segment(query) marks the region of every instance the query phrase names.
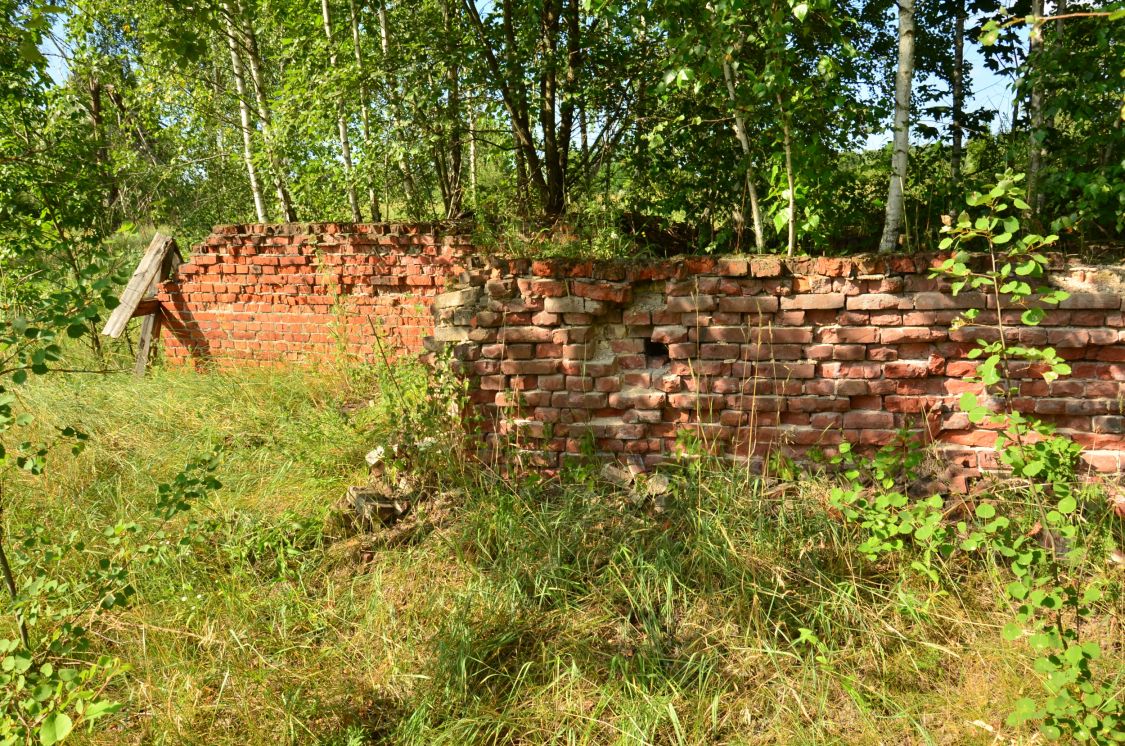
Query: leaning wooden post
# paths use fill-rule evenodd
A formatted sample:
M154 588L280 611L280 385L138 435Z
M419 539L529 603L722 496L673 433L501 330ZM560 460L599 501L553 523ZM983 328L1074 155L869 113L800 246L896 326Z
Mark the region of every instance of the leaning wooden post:
M170 237L157 232L120 297L119 304L107 321L101 333L114 338L119 337L131 319L137 316L144 316L134 372L139 376L144 374L153 341L159 334L162 310L155 298L158 283L169 277L183 261L174 240Z

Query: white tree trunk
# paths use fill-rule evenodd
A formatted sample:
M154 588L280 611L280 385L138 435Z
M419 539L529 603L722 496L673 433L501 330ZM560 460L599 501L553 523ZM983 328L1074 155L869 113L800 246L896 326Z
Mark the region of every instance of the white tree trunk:
M795 175L793 166L791 133L788 121L788 116L784 109L783 102L779 94L777 98L783 133L783 141L788 191L788 197L787 208L788 212L787 223L787 255L791 256L795 253L797 240L796 235Z
M286 183L283 161L276 151L276 144L273 139L272 130L272 121L265 86L256 34L248 19L241 13L244 44L246 49L251 81L253 85L258 115L261 125L266 154L270 164L279 206L285 221L294 223L297 218L291 202Z
M764 251L764 236L760 208L754 183L754 172L750 163L751 149L745 125L745 120L737 104L735 72L730 63L724 60L723 69L728 94L734 114L735 133L747 162L746 178L751 201L752 220L756 247L758 251Z
M356 61L356 71L359 79L360 105L365 163L373 162L370 121L368 108L369 103L362 51L359 18L355 0L349 0L351 27L354 53ZM372 222L380 222L382 218L378 195L368 168L368 199L370 206Z
M413 208L418 201L413 177L408 161L400 149L398 153L397 163L403 179L403 185L406 192L408 207ZM385 0L379 0L377 8L377 15L380 27L381 50L384 58L384 69L389 70L390 40ZM389 110L391 122L391 127L395 134L400 134L400 123L401 119L398 103L397 81L392 81L391 90L389 94L390 104Z
M952 74L951 161L951 178L955 191L960 186L963 152L964 88L964 41L966 16L964 0L958 0L958 6L956 10L954 34L954 56Z
M1042 164L1043 148L1040 139L1044 130L1043 99L1041 86L1033 84L1028 105L1029 127L1029 155L1027 173L1027 201L1030 206L1033 223L1038 220L1042 205L1042 197L1039 187L1039 178ZM1042 28L1033 25L1029 40L1028 67L1038 66L1042 45ZM1045 0L1032 0L1031 13L1037 18L1045 16Z
M338 91L336 105L337 123L347 194L353 222L360 223L362 219L352 173L353 173L350 143L342 98ZM323 25L329 52L329 67L334 72L337 67L337 57L334 44L329 5L328 0L321 0Z
M914 66L914 0L898 0L898 59L896 75L892 169L886 206L885 222L879 248L879 252L890 252L896 247L904 216L904 187L907 176L909 144L912 79Z
M244 68L240 54L233 21L229 4L223 3L223 9L226 22L227 38L240 113L240 126L243 142L243 154L255 205L256 216L259 223L267 223L268 219L261 187L253 157L251 113L247 99Z

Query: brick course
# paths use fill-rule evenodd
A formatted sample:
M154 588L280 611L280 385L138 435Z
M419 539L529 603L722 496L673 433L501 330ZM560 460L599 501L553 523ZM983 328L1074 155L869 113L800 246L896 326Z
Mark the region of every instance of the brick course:
M434 225L289 224L217 226L209 238L194 248L191 260L180 268L177 276L159 286L158 297L164 312L161 338L166 359L173 363L216 361L225 364L254 365L323 360L343 353L368 362L380 358L376 332L389 356L421 352L424 338L435 333L430 304L463 269L463 261L471 246L462 231L449 233ZM472 304L480 291L476 287L442 297L448 310Z
M699 257L633 262L504 259L475 253L467 234L456 226L300 224L220 226L158 292L165 316L162 337L166 358L173 363L212 361L237 365L320 361L343 353L368 362L381 358L376 332L389 356L450 347L459 371L470 380L470 400L484 419L482 438L515 442L539 464L550 467L590 446L604 455L656 464L675 455L684 433L693 433L714 453L758 459L779 448L800 458L816 447L830 452L843 439L870 447L888 443L902 427L936 441L949 461L970 470L995 467L994 432L975 428L955 406L960 394L980 388L963 380L978 364L966 356L979 339L995 339L995 328L951 328L961 309L979 308L981 322L996 322L994 299L971 292L952 298L944 281L928 277L937 259L921 256L827 258ZM1073 292L1038 328L1021 327L1017 311L1003 314L1010 342L1054 345L1072 367L1073 375L1048 385L1035 365L1016 366L1017 407L1052 422L1086 447L1086 462L1100 471L1119 471L1125 451L1125 338L1122 294L1106 289L1108 268L1068 267L1059 262L1052 279Z
M949 294L946 282L928 276L940 260L926 256L789 259L772 257L721 258L697 257L640 263L489 259L462 275L455 292L502 281L518 289L510 298L480 297L455 313L441 301L435 304L436 334L431 350L450 345L459 361L475 359L482 347L471 336L481 317L500 321L499 340L565 336L581 329L582 349L537 355L534 363L522 360L516 345L488 347L488 355L501 360L501 375L484 378L460 363L477 392L472 400L488 422L488 439L513 441L539 464L551 466L590 447L606 456L639 459L651 466L674 456L684 433L694 433L713 453L757 459L779 449L800 458L816 447L830 453L843 440L870 447L887 444L903 427L937 443L948 460L970 472L995 467L995 432L974 427L957 408L958 397L981 386L963 380L978 364L966 356L979 340L996 339L994 327L954 325L962 309L978 308L983 324L997 320L993 299L977 293ZM1125 339L1122 329L1122 295L1101 289L1105 270L1067 267L1059 260L1052 279L1068 288L1096 286L1076 293L1038 327L1021 327L1018 309L1004 315L1011 343L1053 344L1072 365L1073 375L1048 385L1035 365L1016 365L1017 407L1052 422L1087 448L1084 458L1095 470L1119 471L1125 448ZM540 389L515 375L540 371L568 373L565 393L539 398ZM595 360L572 385L567 360ZM559 315L531 322L519 312L539 306Z

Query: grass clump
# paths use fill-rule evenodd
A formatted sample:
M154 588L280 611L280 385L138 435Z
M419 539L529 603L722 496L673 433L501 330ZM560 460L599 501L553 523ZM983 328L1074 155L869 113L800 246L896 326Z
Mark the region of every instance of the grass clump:
M83 616L90 644L81 656L109 656L127 667L106 683L103 696L121 708L68 737L84 743L560 744L985 743L1031 739L1031 727L1004 724L1012 703L1040 686L1024 644L1001 639L1012 610L999 588L1008 580L996 565L949 562L937 581L910 570L911 552L864 558L853 526L833 512L829 479L765 480L729 465L693 459L669 468L670 490L659 505L603 480L596 465L574 466L556 478L502 473L469 461L446 425L445 399L428 401L426 381L414 367L340 374L280 370L216 373L164 370L147 377L61 377L22 389L23 404L43 430L74 425L89 437L81 454L53 453L41 477L10 471L3 476L9 536L33 526L90 536L151 511L162 484L174 484L184 463L217 453L211 474L220 483L163 526L143 562L130 563L131 603ZM350 535L328 518L347 486L368 480L367 450L403 442L404 429L411 443L435 436L438 447L400 452L401 470L417 476L416 530L391 543L385 530ZM1105 642L1101 670L1119 668L1120 579L1109 576L1089 633ZM98 538L58 567L61 578L81 577Z

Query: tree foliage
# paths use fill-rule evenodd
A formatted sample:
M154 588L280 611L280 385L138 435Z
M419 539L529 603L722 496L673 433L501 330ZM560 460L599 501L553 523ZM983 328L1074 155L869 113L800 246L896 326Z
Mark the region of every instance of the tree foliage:
M889 149L863 152L867 136L889 131L894 95L896 6L888 0L575 0L475 2L468 0L211 0L185 5L142 0L87 0L55 6L36 0L4 0L2 151L4 225L20 241L5 248L8 262L49 240L93 245L123 223L168 223L192 238L216 223L240 220L454 218L469 215L525 230L580 216L634 213L690 224L702 247L819 251L872 247L879 233L891 163ZM1122 25L1110 16L1118 6L1086 3L1050 9L1066 19L1020 23L1034 8L982 0L932 0L918 5L903 230L910 246L934 244L940 215L996 168L1030 169L1031 213L1065 216L1057 227L1082 241L1116 241L1124 228L1120 64ZM973 101L974 59L1012 82L1013 110L997 110Z

